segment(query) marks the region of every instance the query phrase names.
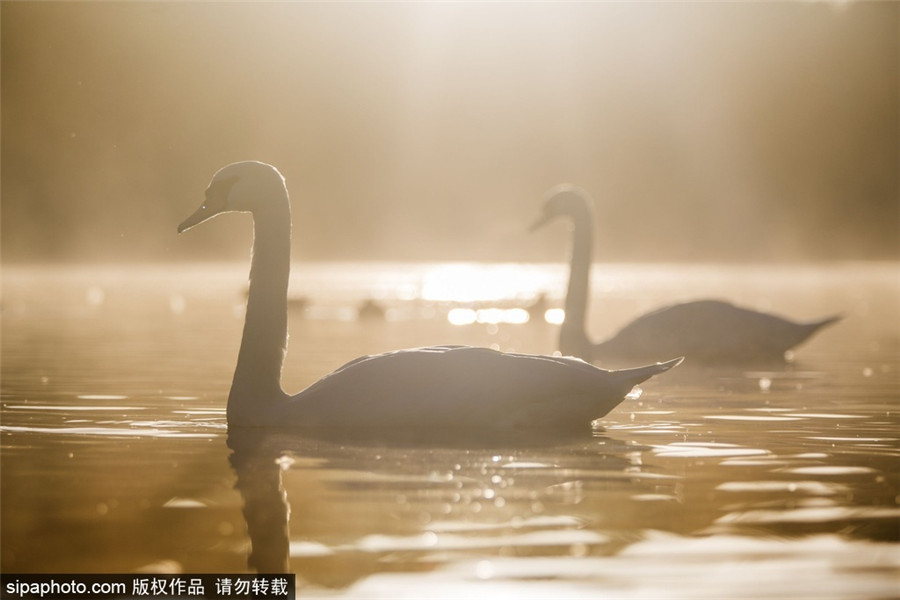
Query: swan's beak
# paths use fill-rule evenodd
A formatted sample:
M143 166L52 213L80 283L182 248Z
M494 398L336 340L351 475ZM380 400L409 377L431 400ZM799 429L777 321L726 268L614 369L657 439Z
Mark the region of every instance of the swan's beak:
M179 225L177 230L179 234L217 215L220 211L211 208L205 203Z

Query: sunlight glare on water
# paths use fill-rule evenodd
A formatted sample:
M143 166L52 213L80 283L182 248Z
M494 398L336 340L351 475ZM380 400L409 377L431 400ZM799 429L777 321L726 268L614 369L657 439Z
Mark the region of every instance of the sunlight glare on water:
M438 302L483 302L535 297L540 291L556 284L557 274L543 267L532 265L507 264L485 265L473 263L455 263L436 266L428 270L423 279L421 294L423 300Z
M246 264L143 268L86 267L4 269L0 447L2 485L0 567L5 572L234 572L289 569L297 574L300 597L347 598L441 598L883 598L898 597L900 500L898 279L895 265L697 267L596 265L590 336L600 339L639 314L670 301L717 296L805 320L841 312L846 318L795 350L792 362L772 368L677 369L648 381L583 436L561 443L450 447L355 443L280 433L228 434L224 409L243 324ZM525 352L554 353L558 329L529 310L561 311L566 277L559 265L365 264L298 264L291 277L290 339L283 386L293 393L358 355L432 344L471 344ZM357 309L367 300L377 301L385 316L363 318Z

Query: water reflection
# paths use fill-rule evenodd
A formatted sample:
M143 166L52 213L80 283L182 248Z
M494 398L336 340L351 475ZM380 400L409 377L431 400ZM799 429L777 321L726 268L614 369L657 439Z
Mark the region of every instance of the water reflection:
M260 573L285 573L290 571L288 550L289 546L289 524L290 509L282 483L282 453L273 444L267 444L265 432L255 429L230 431L227 443L233 452L229 460L237 476L235 487L240 493L243 501L243 513L251 543L251 548L247 562L249 568Z
M900 510L891 506L865 506L866 490L880 469L831 471L832 482L802 468L783 468L782 464L812 464L827 457L817 453L781 455L769 449L743 447L735 443L674 443L663 446L641 445L619 428L619 436L598 430L593 437L555 446L455 448L438 445L365 443L297 436L294 432L232 430L227 438L251 542L247 567L262 572L294 571L304 595L317 596L317 590L337 590L348 597L382 597L425 585L451 599L487 593L537 599L560 590L547 584L564 581L574 598L611 594L626 598L643 598L660 590L637 582L670 581L678 593L658 593L659 597L696 597L701 581L718 593L748 591L747 560L756 574L771 573L760 594L828 598L824 588L785 579L786 566L802 564L833 584L837 572L849 587L835 597L845 597L850 588L882 595L893 587L891 574L900 564L900 552L872 541L897 541L895 526ZM766 468L735 471L742 479L720 482L707 475L731 459L761 456L770 460ZM724 577L709 580L711 561ZM854 544L832 533L836 531L863 540ZM852 565L868 565L865 573Z
M126 572L141 570L204 572L287 569L301 573L304 597L380 598L415 597L426 588L433 597L632 598L786 597L858 599L896 597L900 565L898 365L897 308L896 267L673 269L604 266L599 283L619 282L603 299L603 323L621 323L686 286L711 294L722 291L786 306L792 315L852 306L847 322L801 348L794 362L772 367L713 369L681 365L603 418L597 437L561 440L502 440L493 447L404 443L398 439L347 440L330 431L319 437L271 434L248 440L226 439L224 407L240 334L243 266L219 270L204 268L12 270L4 267L0 445L2 564L3 571ZM302 265L294 280L313 301L309 309L348 306L353 319L292 319L291 353L284 372L286 388L300 389L352 357L437 340L543 353L555 347L555 327L504 323L451 326L444 317L457 304L417 300L426 266ZM365 298L385 299L386 319L360 322L354 315ZM520 308L539 292L537 282L527 292L489 305ZM102 305L89 307L85 293L93 286L103 291ZM556 278L555 290L564 283L555 265L545 273ZM391 317L409 309L410 320ZM409 295L390 297L387 287Z
M588 436L557 447L532 446L453 447L449 445L361 443L357 441L298 436L296 432L232 428L227 440L252 547L247 566L261 572L284 572L293 568L312 585L341 588L376 571L418 572L474 552L502 556L611 554L627 544L627 536L612 536L595 527L597 520L626 527L614 493L608 506L591 499L590 518L579 506L597 490L615 489L650 500L678 478L646 469L634 458L639 448L607 436Z

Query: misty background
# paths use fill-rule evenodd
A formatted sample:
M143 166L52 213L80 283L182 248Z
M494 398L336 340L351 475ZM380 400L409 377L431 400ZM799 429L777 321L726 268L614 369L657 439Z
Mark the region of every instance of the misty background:
M251 237L248 219L224 218L182 237L175 226L198 206L211 175L226 163L250 158L272 163L285 174L293 202L294 256L301 259L560 261L567 255L568 237L562 225L529 235L546 189L566 181L587 189L597 202L597 258L618 261L773 261L900 258L900 7L899 3L419 3L17 2L0 2L2 135L0 220L3 262L60 261L155 261L246 258Z

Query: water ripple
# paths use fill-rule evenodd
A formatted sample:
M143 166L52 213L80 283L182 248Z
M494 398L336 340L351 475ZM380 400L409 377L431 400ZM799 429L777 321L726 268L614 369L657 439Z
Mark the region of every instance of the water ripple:
M218 434L172 430L153 427L134 428L104 427L39 427L17 426L0 426L0 431L15 433L40 433L44 434L125 437L162 437L185 438L216 438ZM197 424L192 424L195 428Z
M727 514L714 521L718 524L734 524L793 523L819 523L850 520L889 519L900 518L900 508L829 506L825 507L807 507L783 510L752 510Z

